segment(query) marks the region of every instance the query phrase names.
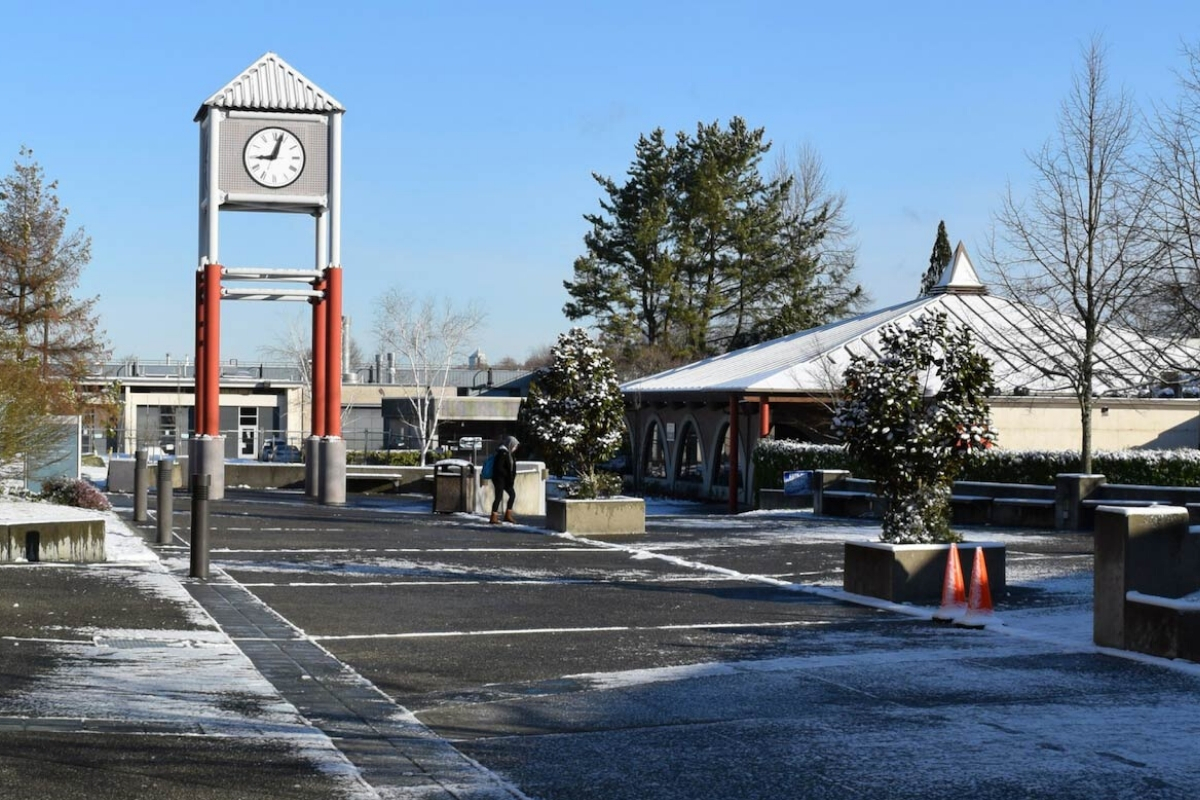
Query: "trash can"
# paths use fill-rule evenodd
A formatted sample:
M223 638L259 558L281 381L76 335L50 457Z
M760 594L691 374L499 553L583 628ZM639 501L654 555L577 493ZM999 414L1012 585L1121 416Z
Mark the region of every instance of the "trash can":
M433 511L436 513L475 512L476 467L470 461L459 459L443 459L434 463Z

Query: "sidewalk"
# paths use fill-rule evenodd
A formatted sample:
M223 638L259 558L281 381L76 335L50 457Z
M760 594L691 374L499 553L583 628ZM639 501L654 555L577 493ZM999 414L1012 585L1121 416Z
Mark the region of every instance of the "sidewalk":
M30 564L0 565L0 787L6 800L58 798L289 798L520 798L417 722L413 717L217 573L209 583L186 578L187 564L164 564L114 512L108 516L108 563L95 565ZM62 512L48 506L22 509L22 516ZM364 764L372 773L371 784L362 777Z

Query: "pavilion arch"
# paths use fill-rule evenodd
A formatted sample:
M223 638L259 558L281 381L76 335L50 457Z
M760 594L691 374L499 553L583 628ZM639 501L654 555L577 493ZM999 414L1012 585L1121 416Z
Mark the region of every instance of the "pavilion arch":
M666 428L655 414L647 422L641 433L641 445L638 452L637 474L644 480L664 484L668 482L667 466L670 462L669 457L669 444L666 437Z
M730 424L726 419L717 430L717 434L711 442L711 456L709 470L711 474L710 486L714 489L729 488L729 448L728 443ZM737 442L738 454L738 486L744 486L747 469L749 462L747 458L743 440L741 436Z
M675 488L694 487L699 494L709 487L709 461L705 456L704 439L701 428L694 416L688 415L683 419L674 444L672 479L672 484Z

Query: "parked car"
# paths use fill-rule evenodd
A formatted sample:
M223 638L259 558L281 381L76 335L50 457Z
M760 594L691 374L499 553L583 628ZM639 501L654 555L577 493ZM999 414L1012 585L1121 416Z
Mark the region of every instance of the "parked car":
M280 463L299 463L302 459L300 450L297 446L289 444L285 439L272 439L263 444L259 460Z

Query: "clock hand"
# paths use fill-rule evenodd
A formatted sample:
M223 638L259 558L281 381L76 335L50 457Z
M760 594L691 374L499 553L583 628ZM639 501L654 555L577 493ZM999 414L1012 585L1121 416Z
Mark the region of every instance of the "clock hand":
M277 135L275 145L273 150L269 157L270 160L273 160L277 158L281 148L283 138L282 134Z

